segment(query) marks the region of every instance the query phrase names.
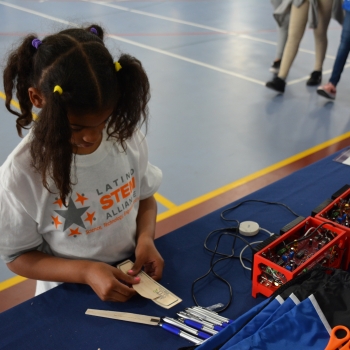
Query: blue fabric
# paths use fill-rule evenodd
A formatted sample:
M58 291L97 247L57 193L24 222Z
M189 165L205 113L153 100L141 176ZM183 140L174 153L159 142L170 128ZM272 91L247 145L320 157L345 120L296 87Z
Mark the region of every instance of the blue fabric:
M223 349L228 350L282 350L307 350L324 349L328 342L330 336L309 298L308 298L293 308L282 316L254 334L252 336L230 346L229 341Z
M337 54L336 59L334 63L332 73L329 81L335 86L337 85L341 77L350 49L350 1L345 1L343 5L348 4L345 6L349 7L345 14L341 36L341 39Z
M343 5L343 9L347 11L350 11L350 0L344 0Z
M273 301L264 308L247 324L228 341L219 349L224 350L231 349L233 345L238 344L241 340L250 336L256 332L264 324L265 320L269 318L281 305L275 298Z
M276 309L274 313L266 320L260 328L261 329L265 327L269 324L271 323L275 320L281 317L286 313L292 309L296 305L294 301L290 298L287 298L284 302L284 303L280 305L280 307Z
M226 342L251 319L263 310L270 301L270 299L265 299L264 301L249 310L238 318L232 323L219 333L209 339L204 343L197 348L197 350L211 350L215 348L220 346Z

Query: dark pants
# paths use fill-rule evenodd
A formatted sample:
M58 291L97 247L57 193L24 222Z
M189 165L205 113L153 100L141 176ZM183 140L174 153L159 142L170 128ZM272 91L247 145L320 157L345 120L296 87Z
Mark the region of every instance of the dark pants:
M341 36L341 41L338 50L335 62L334 63L332 74L329 80L335 87L339 81L347 59L350 49L350 12L346 11Z

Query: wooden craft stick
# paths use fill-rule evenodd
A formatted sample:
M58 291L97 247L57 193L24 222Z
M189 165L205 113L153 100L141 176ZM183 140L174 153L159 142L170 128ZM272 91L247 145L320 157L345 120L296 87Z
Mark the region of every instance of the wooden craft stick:
M159 317L155 317L151 316L137 314L122 312L110 311L91 309L86 309L88 310L84 313L88 315L96 316L113 319L125 321L145 324L158 326L161 320Z
M183 300L172 293L153 279L143 271L140 271L137 276L140 277L140 283L132 285L132 286L138 293L144 297L152 300L160 306L168 309L182 301ZM127 260L117 266L120 269L125 273L130 270L133 266L133 261Z

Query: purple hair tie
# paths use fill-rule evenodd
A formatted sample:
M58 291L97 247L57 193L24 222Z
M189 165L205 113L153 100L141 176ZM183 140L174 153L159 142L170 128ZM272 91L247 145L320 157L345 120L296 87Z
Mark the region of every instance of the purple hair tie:
M32 42L32 46L36 48L37 50L38 48L42 43L42 41L36 38L37 39L33 39Z
M93 27L91 29L90 27L90 32L96 35L98 35L98 31Z

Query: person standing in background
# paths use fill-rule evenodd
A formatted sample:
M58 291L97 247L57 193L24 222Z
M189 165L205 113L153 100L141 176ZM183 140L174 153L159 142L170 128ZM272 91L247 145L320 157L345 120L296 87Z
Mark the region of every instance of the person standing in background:
M317 93L322 96L331 99L335 99L336 95L336 87L341 77L350 49L350 0L344 0L343 4L343 8L345 11L345 16L341 35L341 39L336 58L333 68L331 76L328 83L322 86L317 89Z
M298 51L299 46L305 31L307 22L309 21L310 27L314 29L315 49L315 63L314 70L305 84L312 86L319 85L322 79L322 68L327 48L327 30L332 15L338 22L342 24L343 18L343 13L339 4L339 0L286 0L285 4L289 3L291 7L290 19L288 31L288 38L283 55L279 72L277 77L266 83L266 87L282 93L285 91L286 79L290 69ZM286 4L285 9L289 9Z

